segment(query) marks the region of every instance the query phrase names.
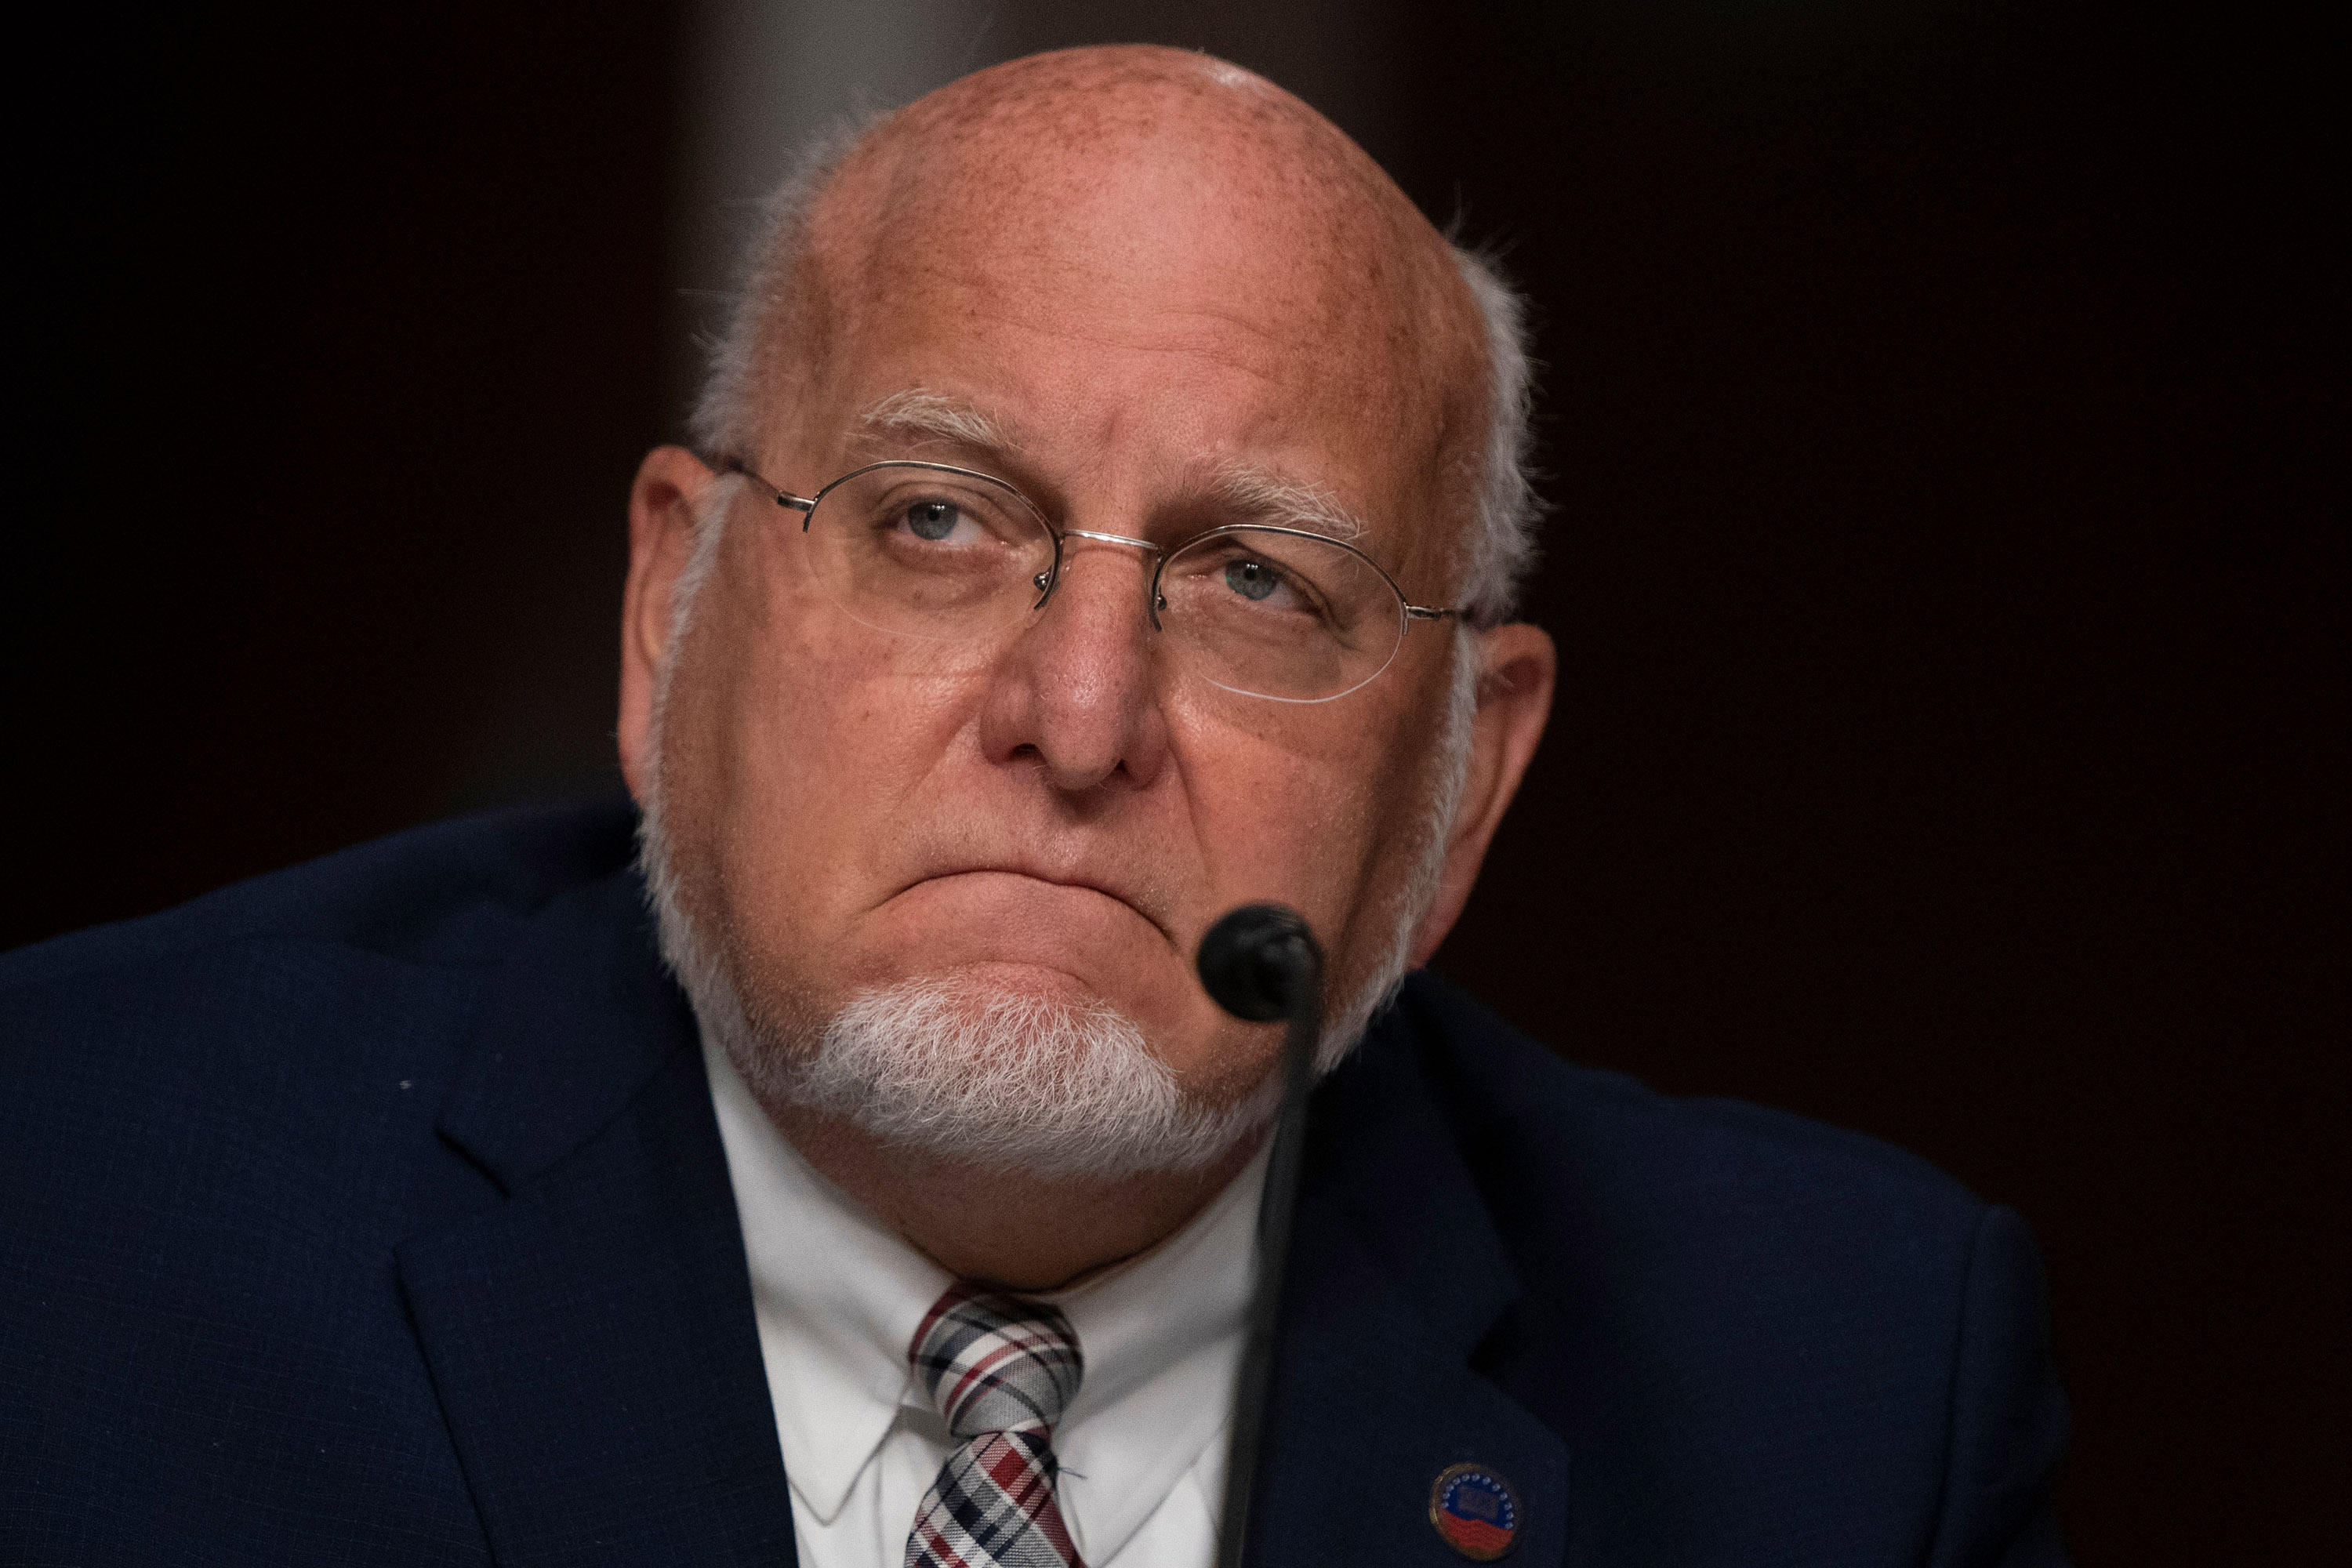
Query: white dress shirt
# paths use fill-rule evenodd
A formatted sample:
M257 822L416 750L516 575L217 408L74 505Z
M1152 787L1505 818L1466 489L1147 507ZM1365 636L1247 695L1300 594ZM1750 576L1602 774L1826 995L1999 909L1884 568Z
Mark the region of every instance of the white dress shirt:
M704 1054L746 1246L762 1354L787 1476L802 1568L900 1568L918 1505L955 1445L912 1372L906 1352L919 1324L952 1278L820 1177L772 1125L721 1050L706 1038ZM1213 1561L1231 1412L1252 1274L1255 1218L1267 1160L1265 1152L1192 1222L1152 1249L1070 1289L1042 1296L1068 1316L1085 1358L1082 1385L1054 1433L1062 1513L1088 1568L1207 1568Z

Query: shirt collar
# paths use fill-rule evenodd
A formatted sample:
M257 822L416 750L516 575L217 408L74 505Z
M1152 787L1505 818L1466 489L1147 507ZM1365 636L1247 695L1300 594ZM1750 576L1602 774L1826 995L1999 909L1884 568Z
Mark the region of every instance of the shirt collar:
M778 1131L733 1067L705 1032L704 1052L741 1226L786 1477L819 1521L831 1523L855 1481L889 1431L898 1406L914 1389L906 1351L927 1310L953 1279L819 1176Z
M782 1458L792 1485L818 1521L830 1524L889 1432L902 1405L929 1410L905 1355L921 1319L953 1279L817 1174L772 1125L723 1052L705 1036L704 1053L742 1229ZM1142 1523L1226 1426L1252 1278L1255 1219L1267 1158L1263 1149L1238 1177L1184 1226L1149 1251L1045 1300L1062 1308L1076 1331L1087 1366L1080 1390L1055 1432L1065 1510L1087 1558L1108 1561Z
M1111 1559L1228 1426L1254 1275L1255 1219L1269 1155L1263 1148L1240 1174L1184 1226L1148 1251L1066 1291L1045 1296L1069 1318L1086 1358L1086 1376L1054 1438L1064 1478L1059 1493L1077 1543L1089 1562Z

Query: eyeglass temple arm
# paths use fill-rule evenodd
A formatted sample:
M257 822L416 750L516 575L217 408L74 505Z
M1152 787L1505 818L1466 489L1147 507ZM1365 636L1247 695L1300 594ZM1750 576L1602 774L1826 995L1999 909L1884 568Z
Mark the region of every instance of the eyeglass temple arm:
M779 507L798 510L804 514L811 513L815 503L814 499L797 496L764 479L741 459L734 457L721 457L708 465L723 473L742 475L768 492Z
M1450 617L1459 617L1463 613L1459 608L1448 607L1442 608L1415 605L1409 603L1405 605L1405 612L1409 619L1423 620L1435 620Z

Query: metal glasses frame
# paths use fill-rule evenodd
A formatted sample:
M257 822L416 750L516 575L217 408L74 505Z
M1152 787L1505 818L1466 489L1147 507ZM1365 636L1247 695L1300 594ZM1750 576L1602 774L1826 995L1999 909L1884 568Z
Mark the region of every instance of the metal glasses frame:
M1063 563L1063 541L1072 538L1133 547L1150 552L1155 558L1148 605L1153 630L1163 630L1159 616L1167 602L1159 589L1168 560L1200 542L1239 533L1271 533L1311 540L1342 549L1364 562L1390 587L1402 606L1407 623L1463 617L1461 608L1416 605L1392 575L1367 553L1348 542L1317 531L1271 524L1227 524L1203 531L1169 547L1144 539L1087 530L1055 528L1016 487L996 476L958 466L915 459L888 459L866 465L839 477L808 497L798 496L769 481L739 458L722 457L710 466L723 472L740 475L762 488L780 508L800 511L805 534L815 508L831 490L865 474L885 468L923 469L976 479L1008 490L1027 504L1053 542L1053 566L1031 579L1041 595L1031 609L1044 608L1056 590Z

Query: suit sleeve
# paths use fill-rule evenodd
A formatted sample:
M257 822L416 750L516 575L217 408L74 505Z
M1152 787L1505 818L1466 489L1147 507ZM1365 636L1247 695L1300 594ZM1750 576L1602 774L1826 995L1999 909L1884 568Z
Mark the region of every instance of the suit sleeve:
M2043 1278L2037 1252L2022 1219L2010 1208L1994 1206L1980 1220L1969 1268L1957 1351L1943 1501L1927 1568L2066 1568L2048 1498L2052 1473L2066 1445L2069 1412L2051 1363Z

